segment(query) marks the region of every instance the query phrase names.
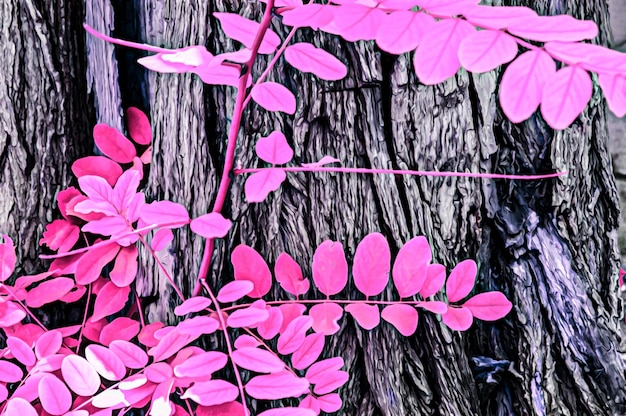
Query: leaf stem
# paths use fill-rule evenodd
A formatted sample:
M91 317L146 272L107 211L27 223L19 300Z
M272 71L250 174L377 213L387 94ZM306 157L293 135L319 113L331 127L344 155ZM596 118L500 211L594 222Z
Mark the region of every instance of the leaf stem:
M152 45L138 43L130 41L127 41L110 37L99 32L87 24L83 24L84 29L89 33L95 37L110 43L141 50L158 53L173 53L174 50L152 46Z

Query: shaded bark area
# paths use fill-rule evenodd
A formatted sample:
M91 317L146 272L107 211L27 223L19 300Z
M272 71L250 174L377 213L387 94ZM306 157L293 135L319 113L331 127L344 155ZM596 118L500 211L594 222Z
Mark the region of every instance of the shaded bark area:
M72 180L71 163L78 158L90 153L93 145L90 132L93 105L87 92L85 47L82 26L84 19L83 5L76 1L45 2L30 0L6 0L0 3L0 35L3 57L0 61L0 173L0 232L11 235L18 250L18 275L42 271L42 265L37 258L41 251L38 244L46 224L53 220L57 192L69 186Z

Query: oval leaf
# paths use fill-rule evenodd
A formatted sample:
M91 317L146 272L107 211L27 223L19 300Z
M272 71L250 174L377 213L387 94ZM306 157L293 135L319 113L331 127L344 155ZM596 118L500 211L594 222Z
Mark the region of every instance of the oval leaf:
M473 260L469 259L458 263L449 275L446 285L446 293L450 302L457 302L469 294L474 287L477 271L477 265Z
M120 163L131 163L136 155L137 156L134 145L121 133L116 129L105 124L97 124L94 128L93 133L94 141L103 154Z
M345 307L346 312L350 313L360 326L366 330L370 330L379 325L380 321L380 314L378 306L361 303L356 303L354 304L350 304Z
M85 357L87 360L102 377L111 381L117 381L122 379L126 373L126 368L120 358L109 349L101 345L91 344L86 347L85 352Z
M252 248L246 245L238 245L233 251L231 255L231 262L234 268L234 275L236 280L243 280L250 281L254 284L254 288L249 294L250 297L259 298L268 293L272 284L272 276L267 264L260 254Z
M324 335L331 335L339 331L340 327L337 322L343 317L343 309L338 304L330 302L324 302L326 303L319 304L312 307L309 312L310 317L313 318L313 327L314 331L324 333Z
M577 66L569 66L559 70L547 79L543 92L541 106L541 113L548 124L554 129L563 129L568 127L580 114L585 108L591 98L593 88L591 79L587 71Z
M423 236L418 236L408 241L399 251L393 266L393 280L400 297L409 297L418 293L421 289L427 276L427 268L432 259L432 251L427 239Z
M285 370L281 372L267 375L262 375L254 377L246 384L245 389L250 396L257 399L266 400L277 400L292 397L297 397L309 391L309 382L304 378L299 378L292 373Z
M218 293L217 300L222 303L230 303L238 300L252 292L254 288L254 284L250 281L246 280L236 280L231 282L230 282L223 286Z
M443 323L453 330L464 331L470 328L473 321L473 317L471 312L468 308L462 307L449 307L446 312L442 317Z
M307 293L310 286L309 280L303 278L302 271L297 262L287 253L281 253L276 261L274 272L277 280L285 291L296 296Z
M296 99L293 93L283 85L273 82L264 82L254 86L250 94L253 100L263 108L269 111L280 111L289 114L294 114L296 110Z
M190 224L190 227L193 232L207 238L222 238L226 236L232 225L231 221L223 217L220 213L215 212L213 213L206 214L192 220Z
M260 24L251 20L234 13L228 13L214 12L213 16L219 20L225 34L229 37L243 44L248 48L251 49L255 38L260 29ZM268 28L259 47L259 53L264 54L272 54L280 44L280 39L277 34Z
M379 233L370 233L359 244L356 249L353 266L353 277L355 285L361 292L367 296L374 296L380 294L388 284L391 255L389 245L385 237Z
M285 364L275 353L258 348L250 347L245 347L233 351L232 356L233 361L239 366L248 370L260 373L274 373L282 370L285 368Z
M152 139L152 129L149 121L144 112L135 107L129 107L126 111L126 119L128 128L128 132L131 138L137 143L143 145L147 145L151 143Z
M342 291L347 282L348 276L348 267L342 243L326 240L316 248L313 258L312 269L313 279L316 285L321 292L328 296L334 295Z
M415 308L409 305L403 304L393 304L395 305L390 305L384 308L381 314L382 318L393 325L403 336L410 336L416 331L418 323L418 314Z
M104 156L88 156L76 160L71 167L72 171L77 178L94 175L104 178L110 186L114 186L123 171L120 165L114 161Z
M41 404L45 411L52 415L62 415L71 409L72 401L72 396L66 385L53 374L47 374L40 379L38 386L39 399Z
M286 178L286 173L281 169L271 168L269 169L264 169L249 176L246 180L244 188L246 198L248 202L261 202L265 200L270 193L278 189L282 183Z
M507 315L512 308L512 304L501 292L493 291L489 292L481 293L472 297L463 304L464 307L471 311L472 315L478 319L488 321L492 321L500 319Z
M324 50L309 43L303 42L290 45L285 49L284 54L286 61L297 69L303 72L310 72L322 79L327 80L339 80L343 78L347 75L347 67L341 61L331 54Z
M478 73L491 71L501 65L509 62L517 56L518 50L518 45L514 38L501 31L483 30L472 33L461 42L459 50L459 58L461 65L469 71Z
M186 299L180 306L175 307L174 311L175 315L179 316L183 316L187 314L201 311L208 307L212 303L211 299L201 296L197 296Z
M260 138L257 142L255 148L258 157L267 162L273 164L286 164L293 158L294 152L287 142L285 135L280 131L274 131L269 136Z
M291 359L293 367L299 370L303 370L311 365L318 359L324 348L325 342L325 337L323 333L314 333L306 336L302 344L292 355L292 359Z
M92 365L83 357L76 355L67 355L63 360L61 364L61 372L65 381L72 391L78 395L87 397L92 396L98 391L101 382L100 377Z

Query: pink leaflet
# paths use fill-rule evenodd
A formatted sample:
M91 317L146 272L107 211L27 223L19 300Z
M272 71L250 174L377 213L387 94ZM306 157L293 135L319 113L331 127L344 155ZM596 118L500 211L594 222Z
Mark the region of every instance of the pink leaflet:
M257 415L259 416L315 416L319 414L310 409L306 408L285 407L283 408L276 408L267 410L262 412Z
M598 78L598 82L601 87L608 104L609 109L619 118L623 117L626 113L626 78L619 75L614 75L600 74Z
M317 384L322 382L326 378L327 374L334 372L340 369L344 366L344 362L343 358L339 357L335 357L327 359L318 362L312 365L307 371L305 375L306 379L312 384Z
M174 367L174 375L177 377L200 378L208 378L215 372L221 370L228 363L228 356L222 352L214 351L208 351L190 357Z
M131 205L137 193L137 189L141 180L141 175L138 171L130 169L124 172L118 179L113 189L111 201L119 213L124 213ZM132 222L136 221L136 218L131 218Z
M173 234L171 230L167 228L161 228L156 231L153 236L151 242L151 247L155 252L159 252L167 247L169 243L173 240Z
M361 303L357 303L353 304L350 304L345 307L346 312L350 313L360 326L366 330L370 330L379 325L380 321L380 314L378 306L365 304Z
M585 108L591 97L593 88L591 79L587 71L578 66L569 66L560 69L547 79L543 91L541 105L541 112L546 122L554 129L563 129L569 126Z
M123 393L118 389L108 389L103 391L94 397L91 403L95 408L105 409L109 412L114 409L118 409L125 406L126 399ZM112 413L104 413L103 416L107 416ZM100 411L97 413L92 416L99 416Z
M112 198L112 188L105 179L99 176L84 176L79 178L78 179L79 185L81 189L88 197L92 202L110 202Z
M243 335L238 336L234 343L234 347L238 349L241 348L253 347L257 347L261 345L261 344L258 340L253 337L249 335L243 334Z
M337 162L340 162L340 160L329 156L323 156L319 161L311 163L302 163L301 165L304 167L320 167L329 164Z
M238 87L240 74L240 70L236 67L227 66L221 65L211 65L199 67L194 71L201 79L204 83L212 85L226 85L236 87ZM248 88L252 82L249 78Z
M53 355L47 356L39 360L35 366L31 370L32 373L39 372L48 372L52 373L60 369L62 361L66 354L55 354Z
M148 363L149 359L145 351L136 345L126 340L114 340L110 343L109 348L124 364L127 368L134 369L140 369L145 367Z
M266 199L270 192L277 190L286 178L286 174L282 169L270 168L254 173L247 178L244 189L247 201L250 202L261 202Z
M33 416L38 416L37 412L30 402L22 398L13 396L7 403L5 410L7 415Z
M503 6L498 7L478 5L467 10L462 13L466 18L471 23L486 29L506 29L511 25L528 18L536 17L537 13L533 10L527 7Z
M72 401L72 396L65 384L54 375L50 374L47 374L40 379L38 386L39 399L41 404L45 411L52 415L62 415L71 409Z
M87 285L96 281L104 267L116 257L121 247L116 244L110 244L92 249L83 254L78 261L76 265L75 278L77 284L83 285Z
M204 406L212 406L234 401L239 395L239 391L237 387L226 381L217 379L193 383L195 384L186 390L184 394L179 397L182 399L190 399L195 402Z
M157 321L144 326L141 330L138 336L139 342L145 346L152 347L156 346L159 342L159 340L155 338L154 333L164 327L164 323Z
M314 333L306 336L303 343L301 345L292 355L291 361L294 368L299 370L303 370L311 365L318 359L324 348L325 342L325 336L321 333Z
M90 321L96 321L105 318L123 309L128 299L130 292L130 287L126 286L121 288L116 286L113 282L107 282L99 292L94 305L94 309Z
M213 302L209 298L202 296L195 296L187 299L181 304L174 308L174 314L178 316L183 316L190 313L200 312L209 306Z
M149 121L145 113L135 107L130 107L126 109L126 120L129 134L135 142L141 145L149 145L152 140L152 129Z
M280 131L273 131L269 136L260 138L256 143L255 150L258 157L267 162L273 164L286 164L293 158L294 152L287 142L285 135Z
M300 408L304 408L309 409L313 411L315 415L319 415L321 409L319 404L316 398L315 398L310 394L304 397L306 398L301 399L298 407Z
M420 291L426 278L426 272L428 265L432 259L432 253L431 248L427 240L424 236L419 236L411 239L400 249L394 263L392 272L394 284L401 298L413 296Z
M219 327L219 321L209 316L197 316L189 319L186 319L179 323L176 327L181 334L185 334L190 336L194 338L194 339L204 334L210 334L216 331Z
M84 337L94 342L99 342L99 338L101 330L108 322L104 319L94 322L87 320L85 324L82 332Z
M501 65L509 62L517 56L518 50L518 45L514 38L507 34L501 31L487 30L473 32L461 42L458 53L460 62L463 67L469 71L478 73L491 71Z
M277 259L275 264L274 271L277 280L285 291L296 296L307 293L311 284L308 279L304 279L302 275L302 271L300 267L290 255L286 253L281 253Z
M164 382L172 378L173 374L173 370L169 364L164 362L160 362L151 364L145 368L144 373L148 381L156 384Z
M24 376L21 368L15 364L6 360L0 359L0 382L9 383L13 383L21 381Z
M322 395L333 391L337 389L343 385L347 382L349 378L349 374L344 371L339 370L326 373L324 378L315 385L313 392L318 395Z
M448 306L445 302L437 301L425 301L423 302L419 302L418 301L417 306L422 308L430 312L439 314L443 314L448 310Z
M14 302L8 301L0 302L0 328L4 328L15 325L21 321L26 317L26 312L19 305Z
M137 272L138 264L137 260L138 256L138 251L136 245L130 245L130 246L122 248L116 258L114 266L109 275L110 279L116 286L121 287L129 286L135 279Z
M384 308L381 314L382 318L393 325L403 336L411 336L416 331L418 323L418 314L416 309L410 305L402 304L393 304Z
M133 319L125 317L118 317L103 327L100 334L100 343L108 347L113 341L118 340L128 341L135 337L140 332L140 326L139 322Z
M449 302L456 302L467 296L473 288L475 283L477 272L477 266L474 260L468 259L457 264L450 274L446 283L446 292Z
M198 406L196 409L196 416L225 416L244 415L244 409L240 402L232 401L223 404L212 406L204 407L206 406Z
M285 368L285 363L274 353L263 349L251 347L243 347L232 352L232 359L238 366L257 373L273 373L281 371Z
M157 225L165 226L167 223L167 228L175 228L183 225L189 223L189 215L186 208L180 204L169 201L156 201L149 204L146 204L141 207L140 214L140 218L148 225Z
M326 240L317 247L313 257L312 268L313 280L321 292L328 296L334 295L342 291L347 283L348 277L348 267L342 244L330 240Z
M100 156L89 156L78 159L71 166L72 171L77 178L85 176L98 176L104 178L110 186L113 186L122 173L122 169L120 165L114 161L106 157Z
M109 349L101 345L91 344L86 347L85 352L85 357L87 360L100 375L106 380L115 381L121 380L126 375L126 368L120 358Z
M597 26L593 21L585 20L578 20L568 15L557 15L555 16L529 16L511 23L507 26L507 30L512 34L523 38L542 42L555 41L578 41L586 39L591 39L597 36L598 32Z
M254 288L254 283L250 281L244 280L235 280L224 285L220 290L217 295L217 300L222 303L231 303L236 301L242 298L250 293Z
M31 347L25 342L21 339L13 336L8 336L6 342L7 346L12 355L22 364L26 366L31 366L35 364L37 360L33 351Z
M220 213L215 212L202 215L192 220L190 224L190 227L193 232L207 238L222 238L226 236L232 225L231 221L223 217Z
M471 311L471 314L478 319L488 321L492 321L500 319L507 315L512 308L512 303L500 292L492 291L478 294L466 301L463 306Z
M231 255L231 262L234 268L234 275L236 280L246 280L254 283L254 289L248 296L255 298L260 298L269 292L272 284L272 276L267 264L261 255L254 249L246 245L240 244L233 251Z
M234 13L222 13L214 12L213 16L219 20L225 34L229 37L243 44L248 48L251 49L257 33L260 29L260 24ZM264 54L272 54L280 44L280 39L277 34L268 28L259 47L259 53Z
M262 375L254 377L245 385L245 389L248 395L256 399L269 400L275 400L292 397L297 397L309 391L309 382L304 378L300 378L288 371L285 370L280 372L266 375Z
M174 404L170 400L170 395L172 391L173 380L167 380L158 384L154 390L150 400L150 416L173 416L175 411Z
M348 41L353 42L360 40L372 40L376 38L382 20L385 14L382 10L356 4L348 4L334 9L335 18L333 22L335 26L331 32L339 35ZM328 29L328 26L321 29L324 30Z
M272 307L268 309L269 313L269 318L257 326L257 331L260 336L265 339L271 339L275 337L279 332L281 328L283 322L283 318L281 310L279 307Z
M453 330L464 331L470 328L472 324L473 320L472 314L468 308L462 307L449 307L446 313L442 315L443 323Z
M289 45L285 50L284 55L286 60L294 67L303 72L309 72L324 80L339 80L343 78L347 75L347 66L333 55L324 50L306 42Z
M321 410L327 413L332 413L338 411L342 405L342 401L338 393L332 393L317 398L320 405Z
M0 234L0 240L4 240L0 245L0 282L4 282L10 277L14 270L16 262L16 255L15 248L11 239L6 235Z
M416 49L421 41L424 35L432 26L435 22L431 16L425 13L404 10L394 12L384 15L376 36L376 44L383 50L389 53L399 55Z
M269 111L280 111L289 114L294 114L296 110L296 99L294 94L284 86L278 83L268 81L254 86L250 93L253 100L259 105Z
M417 0L416 2L420 8L424 9L431 14L447 16L453 16L463 14L469 10L473 9L479 1L475 0Z
M303 305L298 303L291 303L289 304L284 304L279 306L279 309L282 316L282 322L281 327L279 331L281 334L285 330L289 323L298 317L303 315L307 308Z
M356 249L353 265L353 278L356 288L368 297L380 294L385 288L388 282L389 278L391 255L389 245L385 237L379 233L370 233L361 240Z
M26 298L26 305L32 308L38 308L44 305L58 300L71 291L74 286L74 280L66 277L59 277L42 282L36 287L28 291Z
M230 314L227 320L227 324L229 327L236 328L246 327L253 328L259 324L263 322L269 318L269 312L265 309L256 308L251 306L243 309L236 310Z
M137 154L134 145L122 134L116 129L105 124L97 124L94 128L93 135L95 143L102 152L104 154L113 160L119 163L130 163Z
M61 219L57 219L47 225L42 237L39 242L40 245L46 244L51 250L57 250L61 253L71 250L74 245L78 240L80 234L80 230L78 226L69 222L69 221Z
M158 53L152 56L144 57L137 60L137 62L152 71L163 73L181 73L194 71L197 67L206 65L210 63L213 57L211 53L207 51L204 46L197 45L179 49L172 50L171 53Z
M313 331L324 333L324 335L331 335L339 331L340 327L337 322L343 317L343 309L338 304L330 302L327 302L315 305L310 309L309 314L313 319Z
M327 25L333 20L334 15L332 12L332 6L310 3L305 5L296 7L285 11L281 11L280 15L282 16L282 24L287 26L302 27L310 27L315 30Z
M62 346L63 338L62 333L58 330L50 330L41 335L35 344L35 354L40 361L42 358L56 354Z
M446 270L444 265L438 264L431 264L427 266L426 274L426 278L422 287L419 292L423 296L421 297L427 298L434 295L436 293L442 288L446 279Z
M277 346L278 352L283 355L291 354L300 348L304 341L308 330L310 329L313 323L313 319L309 316L301 316L291 321L284 331L281 334L278 339Z
M153 356L153 362L156 362L164 360L170 357L176 353L189 342L190 336L186 334L181 334L177 329L173 329L168 334L161 338L156 346L148 350L148 355Z
M61 371L64 380L73 392L80 396L91 397L99 390L101 380L100 377L92 365L83 357L76 355L69 355L64 357L61 366Z
M460 62L458 56L458 51L462 40L474 32L475 28L464 20L458 19L439 20L432 26L432 30L424 34L421 44L417 49L414 58L414 67L419 80L426 85L432 85L437 84L456 74L460 67Z
M556 42L548 42L544 45L544 49L554 58L570 65L581 64L586 69L601 75L605 73L620 75L626 70L626 54L617 51L608 49L598 45L576 42Z

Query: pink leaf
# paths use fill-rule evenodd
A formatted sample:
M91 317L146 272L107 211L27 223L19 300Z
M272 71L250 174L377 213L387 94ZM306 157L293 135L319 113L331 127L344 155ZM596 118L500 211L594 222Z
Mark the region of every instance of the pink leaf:
M432 264L427 266L426 274L426 278L422 287L419 292L423 296L421 297L427 298L437 293L443 286L446 279L446 270L444 265L438 264Z
M323 156L319 161L311 163L302 163L303 168L304 167L319 167L324 166L324 165L333 163L340 162L340 160L329 156Z
M119 212L126 212L134 201L137 194L137 189L141 180L141 173L133 169L128 169L118 179L113 189L111 201L115 207ZM132 222L136 221L136 218L131 218ZM122 216L129 218L128 214Z
M307 293L311 284L308 279L304 279L302 275L302 271L300 267L290 255L286 253L281 253L276 261L274 272L277 280L285 291L296 296Z
M309 391L309 382L304 378L300 378L286 370L281 372L253 377L245 386L246 393L254 398L264 400L275 400L292 397L297 397Z
M213 16L219 20L225 34L229 37L243 44L248 48L252 48L253 41L260 29L260 24L233 13L222 13L214 12ZM259 48L259 53L264 54L272 54L280 44L280 38L271 29L267 29Z
M135 245L129 246L121 249L115 261L114 267L109 274L110 279L116 286L121 287L129 286L135 279L137 272L138 264L137 260L138 256L138 251Z
M469 10L472 10L478 2L477 0L417 0L415 3L421 8L435 15L443 15L452 16L462 14Z
M509 62L517 56L518 50L518 45L514 38L501 31L483 30L472 33L461 42L459 50L459 58L461 65L469 71L478 73L491 71L501 65Z
M317 398L320 405L321 410L327 413L331 413L336 412L340 409L342 405L342 401L339 395L340 394L332 393Z
M31 347L25 342L21 339L13 336L8 336L6 342L7 346L12 355L22 364L26 366L33 366L36 362L36 358L34 353Z
M539 50L525 52L506 68L500 85L499 98L502 109L506 116L514 123L519 123L529 118L535 111L540 103L545 82L551 75L555 73L555 64L552 58L546 52Z
M226 381L222 380L207 380L209 381L196 382L192 387L188 388L182 396L179 397L182 399L190 399L199 404L206 406L212 406L234 401L239 395L239 391L237 387Z
M616 117L620 118L626 116L626 77L618 75L599 74L598 81L606 99L609 109L614 113Z
M350 304L345 307L346 312L350 313L360 326L366 330L370 330L379 325L380 321L380 314L378 306L361 303L353 303L355 304Z
M174 310L174 314L178 316L183 316L190 313L200 312L209 306L213 302L209 298L201 296L197 296L186 299L181 305L177 306Z
M286 178L286 173L281 169L271 168L269 169L264 169L249 176L246 181L244 191L248 202L261 202L266 199L270 192L277 190Z
M140 218L148 225L155 225L157 224L162 226L177 227L189 223L189 216L185 207L179 204L169 201L157 201L143 205L140 211Z
M234 268L234 275L236 280L244 280L254 282L254 289L248 296L255 298L260 298L269 292L272 284L272 278L271 273L267 264L260 254L252 248L246 245L240 244L233 251L231 255L231 262Z
M385 237L379 233L372 233L364 237L357 247L354 257L353 268L353 277L355 285L366 297L378 295L382 292L388 283L390 266L391 255L388 243Z
M76 265L75 276L76 283L82 285L87 285L96 281L104 267L116 257L121 247L116 244L110 244L91 249L80 257Z
M230 314L227 320L227 326L234 328L248 327L252 328L269 318L269 313L266 309L262 309L253 307L246 307L248 308L240 309L235 311Z
M422 302L418 302L417 305L418 306L428 311L439 314L443 314L448 310L448 306L445 302L437 301L424 301Z
M281 327L279 332L282 333L291 322L296 318L303 315L307 308L301 304L293 303L291 304L285 304L278 306L282 317L282 322Z
M446 291L449 302L457 302L469 294L474 287L477 271L477 265L473 260L469 259L458 263L449 275L446 285Z
M0 328L4 328L15 325L21 321L26 317L26 313L19 305L15 303L10 301L0 302Z
M285 363L274 353L263 349L251 347L243 347L232 352L232 360L239 366L248 370L260 373L274 373L283 370L285 367Z
M213 56L204 46L196 45L174 50L170 53L158 53L152 56L144 57L137 60L138 63L151 70L156 72L167 73L182 73L195 71L196 69L212 64Z
M268 163L275 164L286 164L293 158L294 152L287 142L286 138L281 131L274 131L269 136L260 138L257 142L255 148L257 156Z
M343 317L343 309L338 304L330 302L326 302L324 303L315 305L310 309L309 314L313 319L313 327L314 331L324 333L324 335L331 335L339 331L340 327L337 322Z
M392 273L394 284L401 298L413 296L421 290L425 280L428 265L432 259L432 252L429 244L427 240L424 236L418 236L408 241L399 251L394 264Z
M442 315L443 323L453 330L464 331L470 328L472 324L473 320L472 314L468 308L462 307L449 307L446 313Z
M121 288L116 286L113 282L107 282L99 292L94 305L94 309L90 321L97 321L120 311L125 305L128 300L130 292L130 287L126 286Z
M305 408L286 407L282 408L276 408L267 410L262 412L257 415L259 416L315 416L318 414L310 409Z
M235 348L258 347L262 344L255 338L249 335L243 334L245 335L241 335L235 340L234 345Z
M268 111L281 111L290 114L294 114L296 110L296 99L293 93L284 86L275 82L263 82L263 83L255 85L251 91L250 95L255 102Z
M136 345L128 341L122 340L114 340L110 342L109 348L124 364L127 368L136 369L140 369L145 367L149 360L149 359L145 351Z
M88 156L76 160L71 167L72 171L77 178L80 178L84 176L98 176L104 178L110 186L114 185L119 177L122 173L122 169L120 165L114 161L106 157L100 156Z
M410 336L416 331L418 323L418 313L414 307L404 304L393 304L384 308L381 314L382 318L393 325L403 336Z
M235 280L224 285L220 290L217 295L217 300L222 303L231 303L236 301L247 295L254 290L254 283L250 281L244 280Z
M587 70L598 73L599 75L606 74L622 75L626 68L626 60L624 60L624 54L615 50L608 49L599 45L576 42L547 42L544 46L544 50L550 54L555 59L572 66L578 64Z
M220 65L207 65L196 68L193 72L199 76L204 83L212 85L227 85L237 87L239 83L240 71L237 67ZM250 78L247 86L251 86L251 82Z
M344 371L333 371L325 374L325 377L315 385L313 392L318 395L322 395L333 391L337 389L343 385L347 382L349 378L349 374Z
M133 319L125 317L118 317L102 328L100 335L100 343L108 347L114 340L121 340L128 341L135 337L140 332L140 326L139 322Z
M493 291L478 294L466 301L463 306L471 311L471 314L478 319L488 321L492 321L500 319L507 315L512 308L512 304L501 292Z
M222 352L214 351L208 351L190 357L174 367L174 374L176 377L203 378L211 377L213 373L224 368L228 361L228 356Z
M38 416L37 412L30 402L22 398L18 397L12 397L7 403L5 410L6 415L34 416Z
M597 26L593 21L587 20L578 20L568 15L557 15L553 16L529 16L523 19L517 20L507 26L507 30L512 34L523 38L542 42L555 41L578 41L586 39L591 39L597 36L598 32Z
M290 45L285 50L284 55L286 60L294 67L303 72L310 72L322 79L327 80L339 80L343 78L347 75L347 68L344 63L328 52L309 43L303 42Z
M143 145L147 145L151 143L152 139L152 129L149 121L144 112L135 107L129 107L126 111L126 118L129 134L136 143Z
M154 337L155 331L156 332L164 327L164 323L157 321L144 326L141 330L138 336L139 342L145 346L152 347L156 346L160 341Z
M162 362L151 364L145 368L144 373L148 381L156 384L165 382L173 377L173 371L171 367L168 363Z
M283 323L283 318L281 310L279 307L272 307L267 311L269 311L269 315L268 319L261 323L257 327L257 331L259 335L265 339L272 339L279 333Z
M307 335L301 345L292 355L292 363L293 367L299 370L303 370L311 365L318 359L324 348L325 342L325 336L321 333L312 333L314 334Z
M190 227L193 232L207 238L222 238L226 236L232 225L231 221L223 217L220 213L215 212L213 213L205 214L192 220L190 224Z
M376 36L376 44L383 50L389 53L396 55L402 54L416 49L425 34L432 26L435 22L433 18L429 15L424 13L419 13L408 11L397 11L384 15Z
M225 416L244 415L244 409L241 403L236 401L233 401L222 404L213 406L198 406L196 409L196 416Z
M219 324L218 320L208 316L196 316L196 317L184 320L177 325L177 329L181 334L185 334L195 338L205 334L210 334L214 332L219 328Z
M313 256L312 271L314 282L321 292L328 296L334 295L342 291L347 282L348 276L348 267L342 244L338 242L334 242L330 240L327 240L318 246Z
M306 337L306 333L311 327L313 323L313 319L308 316L301 316L291 321L284 331L281 334L278 339L277 349L280 354L286 355L295 352L303 343Z
M0 282L6 281L12 274L14 270L16 262L16 254L14 246L12 241L7 235L0 234L0 240L4 240L0 245Z
M448 19L439 21L433 25L433 29L424 34L421 44L417 49L414 58L414 65L416 73L420 81L427 85L432 85L437 84L456 74L460 66L458 55L459 46L463 39L475 31L475 28L464 20L456 19Z
M74 280L66 277L58 277L41 283L36 287L28 291L26 298L27 305L32 308L38 308L46 304L57 301L72 290L74 286Z
M310 27L316 30L319 28L328 24L332 21L334 16L332 10L335 8L332 6L310 3L305 5L290 9L281 12L282 20L282 24L287 26L302 27Z
M37 341L35 345L35 353L38 359L53 355L57 353L61 347L63 342L63 336L59 330L50 330L41 335Z
M85 357L87 360L102 377L111 381L117 381L122 379L126 373L126 368L120 358L109 349L103 346L92 344L86 347L85 352Z
M385 14L381 9L369 7L358 4L346 4L335 10L336 15L333 22L334 26L332 33L338 34L348 41L353 42L360 40L371 40L375 39L382 20ZM326 26L324 30L330 29Z
M569 66L559 70L547 79L543 90L541 106L541 113L548 124L554 129L563 129L569 126L585 108L591 97L593 88L591 79L588 73L583 69L577 66Z
M318 362L312 365L307 371L305 375L306 379L312 384L322 383L328 374L332 373L340 369L344 366L344 362L343 358L339 357L335 357L327 359Z
M52 415L62 415L71 409L72 401L72 396L65 384L54 375L48 374L40 379L38 386L39 399L41 404L45 411Z
M123 135L116 129L105 124L98 124L94 127L93 134L95 143L102 152L102 153L119 163L130 163L137 154L134 145Z
M43 238L40 239L39 244L41 245L45 244L52 250L59 250L59 252L66 252L70 250L78 240L80 233L80 229L77 225L73 224L66 220L58 219L46 225L46 230L43 234Z
M536 17L537 13L533 10L527 7L500 6L496 7L490 6L479 5L470 8L463 13L467 20L476 25L488 29L505 29L519 21L529 18Z
M315 398L310 394L304 397L306 398L301 399L299 404L299 408L304 408L309 409L313 411L315 415L319 415L320 411L320 406L316 398Z
M155 232L151 241L151 247L155 252L159 252L166 248L173 239L173 234L171 230L167 228L161 228Z
M148 355L152 356L154 362L162 361L170 357L176 353L189 342L190 336L186 334L181 334L178 330L174 329L162 338L161 338L156 346L148 350Z
M14 383L22 380L24 375L20 367L6 360L0 359L0 382L9 383Z
M76 355L69 355L64 357L61 366L61 372L65 381L72 391L78 395L88 397L93 396L99 389L101 380L100 377L92 365L83 357Z

